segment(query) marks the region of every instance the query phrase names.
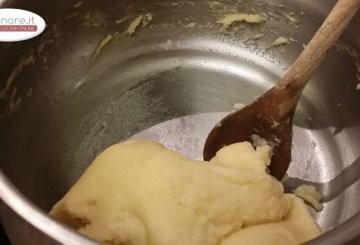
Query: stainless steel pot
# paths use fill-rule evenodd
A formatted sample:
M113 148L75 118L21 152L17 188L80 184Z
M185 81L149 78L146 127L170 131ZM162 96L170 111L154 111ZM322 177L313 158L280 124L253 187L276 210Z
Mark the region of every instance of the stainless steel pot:
M269 88L285 71L307 43L335 2L302 0L294 1L276 0L160 1L123 0L91 1L0 0L0 6L26 9L41 15L48 25L44 34L29 41L0 44L0 89L7 87L6 96L0 99L0 195L4 203L1 208L1 220L13 244L39 244L43 243L88 244L94 243L49 218L46 214L55 202L60 199L98 153L107 146L130 137L154 139L193 158L200 158L204 139L216 121L230 111L235 103L248 103ZM303 94L295 117L293 160L284 184L288 191L303 183L313 183L323 194L324 210L313 214L325 233L308 244L338 244L348 242L360 234L360 158L360 91L356 89L360 79L360 18L359 14L339 43L330 51L326 60ZM257 24L238 23L226 31L215 21L220 17L234 11L249 13L260 13L268 18L266 22ZM145 18L132 35L125 33L130 23L141 14ZM278 36L285 36L290 43L277 47L269 47Z

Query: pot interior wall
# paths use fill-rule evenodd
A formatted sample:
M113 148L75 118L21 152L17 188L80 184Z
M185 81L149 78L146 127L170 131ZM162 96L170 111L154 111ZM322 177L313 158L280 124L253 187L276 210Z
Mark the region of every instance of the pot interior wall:
M305 1L200 1L109 1L105 4L99 1L39 1L35 4L19 1L17 6L33 10L46 19L49 26L41 36L25 42L0 44L0 87L4 96L0 97L0 166L13 183L32 201L46 211L63 196L91 162L105 147L131 137L154 139L193 158L200 159L205 137L217 120L231 111L236 103L249 103L268 89L282 76L321 23L330 6L310 4ZM295 116L293 159L284 188L290 191L299 184L308 183L316 185L324 197L324 211L312 213L324 231L339 225L358 211L360 206L360 182L356 181L360 176L360 113L360 91L356 89L360 79L360 48L359 37L354 36L356 23L360 24L359 17L342 40L330 51L326 60L305 90ZM267 22L257 24L239 23L224 31L215 20L232 11L267 15ZM144 20L133 35L125 34L130 23L138 16L153 13L152 20L145 27ZM288 44L270 48L271 43L281 35L289 40ZM15 80L10 78L16 69Z

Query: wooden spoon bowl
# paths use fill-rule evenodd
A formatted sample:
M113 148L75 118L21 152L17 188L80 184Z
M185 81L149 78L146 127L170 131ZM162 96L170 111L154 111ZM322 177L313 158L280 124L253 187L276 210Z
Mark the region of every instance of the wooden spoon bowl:
M300 97L311 76L320 65L326 54L355 15L360 7L360 0L339 0L320 28L304 50L282 79L271 89L251 104L238 111L227 116L211 131L206 141L204 149L204 160L209 160L223 147L238 142L247 141L251 142L254 135L257 135L273 145L273 154L270 169L272 175L281 181L287 170L291 160L292 128L293 117Z

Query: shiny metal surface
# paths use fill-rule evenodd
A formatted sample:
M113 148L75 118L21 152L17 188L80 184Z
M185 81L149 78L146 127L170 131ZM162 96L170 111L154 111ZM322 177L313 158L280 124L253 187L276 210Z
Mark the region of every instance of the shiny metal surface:
M20 71L9 87L5 98L0 99L0 161L2 172L0 176L0 198L24 218L15 215L5 204L1 209L2 222L14 244L23 244L32 239L38 243L84 244L90 241L49 219L45 214L77 179L96 155L109 145L131 137L156 139L192 158L200 159L205 137L217 120L230 111L235 103L248 103L268 89L286 70L318 27L334 1L227 1L122 1L83 1L80 6L77 1L14 1L0 3L4 6L14 6L34 11L44 17L48 24L46 32L38 38L20 43L0 43L0 89L4 89L14 69ZM311 182L319 187L324 197L324 210L313 214L325 233L312 244L329 244L329 241L345 242L358 235L360 219L356 214L360 209L360 147L360 91L356 90L360 72L360 38L358 30L360 20L359 15L336 48L332 49L320 70L312 80L302 96L295 118L293 161L288 172L289 177L284 184L289 191L302 183ZM256 25L239 23L227 33L219 32L220 26L215 23L217 18L233 9L249 13L267 13L268 22ZM133 36L124 34L133 18L149 12L154 13L153 19L146 27L140 26ZM280 35L294 39L289 44L271 49L266 48ZM282 15L293 11L300 22L295 25ZM266 34L258 40L248 39L259 33Z

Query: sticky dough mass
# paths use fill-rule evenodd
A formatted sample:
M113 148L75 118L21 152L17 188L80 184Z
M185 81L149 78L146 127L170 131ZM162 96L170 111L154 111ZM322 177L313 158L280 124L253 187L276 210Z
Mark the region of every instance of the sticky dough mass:
M210 163L190 160L178 153L165 148L161 144L149 141L128 141L110 147L99 155L69 192L55 205L50 213L54 218L73 227L81 233L104 243L113 244L152 244L157 245L180 244L222 244L226 245L251 244L298 244L315 237L320 233L319 227L312 218L302 200L291 194L284 194L282 184L266 173L266 166L270 163L268 146L259 147L255 150L248 142L233 144L220 150Z

